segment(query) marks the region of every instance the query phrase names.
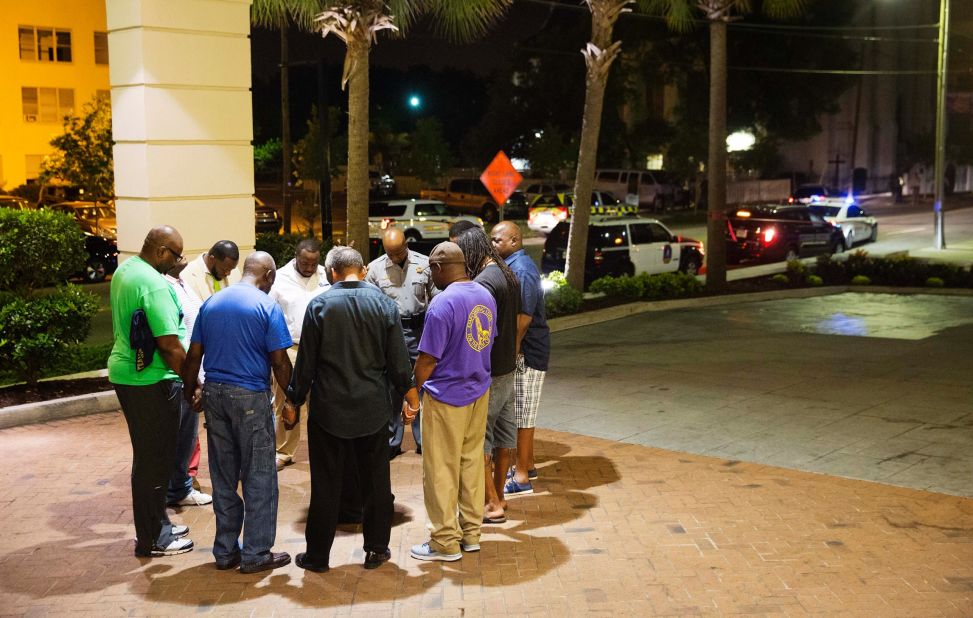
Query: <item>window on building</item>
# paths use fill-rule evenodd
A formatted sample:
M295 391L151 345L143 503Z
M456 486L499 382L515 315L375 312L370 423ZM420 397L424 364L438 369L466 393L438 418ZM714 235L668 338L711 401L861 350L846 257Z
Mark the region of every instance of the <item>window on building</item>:
M73 115L75 103L73 89L22 87L22 105L25 122L58 123L65 116Z
M21 60L48 62L59 62L68 63L72 61L72 43L70 30L30 26L19 26L18 31L20 54Z
M39 178L44 155L26 155L25 158L26 178L28 182L35 181Z
M105 65L109 64L109 58L107 33L103 32L94 32L94 43L95 63Z

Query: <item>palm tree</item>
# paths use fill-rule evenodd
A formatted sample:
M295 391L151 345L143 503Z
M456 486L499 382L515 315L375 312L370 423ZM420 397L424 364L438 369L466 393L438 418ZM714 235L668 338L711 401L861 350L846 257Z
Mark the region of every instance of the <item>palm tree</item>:
M566 279L571 286L579 290L583 290L592 191L606 84L611 66L620 51L621 41L612 41L612 30L620 14L630 11L629 5L635 0L585 0L592 17L592 33L591 40L582 52L586 65L586 91L574 193L574 208L570 224L566 265Z
M400 31L408 27L421 15L428 15L441 32L453 40L462 41L470 40L483 33L504 14L511 0L323 0L323 9L313 20L323 36L333 33L347 45L342 77L342 88L348 87L348 117L347 226L346 241L364 249L368 245L368 209L369 61L369 52L380 30Z
M708 160L707 164L708 186L708 215L706 253L707 268L706 277L708 291L721 291L726 285L725 210L726 206L726 99L727 65L727 24L737 12L743 13L751 11L751 0L640 0L640 7L649 12L663 12L671 29L684 31L691 27L694 5L708 21L710 37L710 83ZM764 0L761 4L762 11L772 18L787 18L799 14L804 8L805 0Z

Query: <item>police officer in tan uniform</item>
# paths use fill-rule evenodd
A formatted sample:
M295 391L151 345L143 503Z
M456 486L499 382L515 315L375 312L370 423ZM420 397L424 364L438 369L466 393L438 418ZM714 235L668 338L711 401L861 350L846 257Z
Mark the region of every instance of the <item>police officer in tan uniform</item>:
M374 284L386 295L396 302L401 316L403 331L413 366L418 356L418 346L422 333L426 309L430 300L437 292L430 273L428 257L411 250L401 229L392 226L383 235L383 245L385 254L370 263L365 281ZM390 457L400 455L404 429L401 415L402 399L393 392L391 396L392 402L390 428ZM412 424L412 431L417 447L417 453L421 453L421 437L420 424L417 418Z

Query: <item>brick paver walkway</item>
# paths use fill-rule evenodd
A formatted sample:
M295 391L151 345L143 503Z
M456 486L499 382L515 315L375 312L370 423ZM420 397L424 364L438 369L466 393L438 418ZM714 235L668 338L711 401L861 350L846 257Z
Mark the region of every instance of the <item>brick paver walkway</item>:
M337 538L328 574L306 573L294 565L257 576L215 571L212 562L213 515L210 507L179 509L173 520L191 525L197 551L179 556L149 560L134 558L129 485L130 449L123 419L117 413L0 431L0 614L53 615L283 615L469 616L492 615L760 615L973 616L973 500L722 459L691 455L551 431L538 431L539 494L510 499L510 522L486 528L481 551L454 563L421 563L407 557L410 545L425 540L419 457L409 452L392 463L397 517L391 540L393 561L374 571L362 570L361 535L349 530ZM300 463L282 471L277 550L303 551L303 527L309 491L307 464Z

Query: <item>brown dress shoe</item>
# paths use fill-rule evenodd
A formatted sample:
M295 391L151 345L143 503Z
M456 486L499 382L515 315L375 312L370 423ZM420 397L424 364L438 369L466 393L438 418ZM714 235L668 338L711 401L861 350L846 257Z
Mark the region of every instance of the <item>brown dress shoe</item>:
M240 566L240 572L246 574L250 574L273 569L289 564L291 561L290 555L285 552L271 552L266 558L258 563Z

